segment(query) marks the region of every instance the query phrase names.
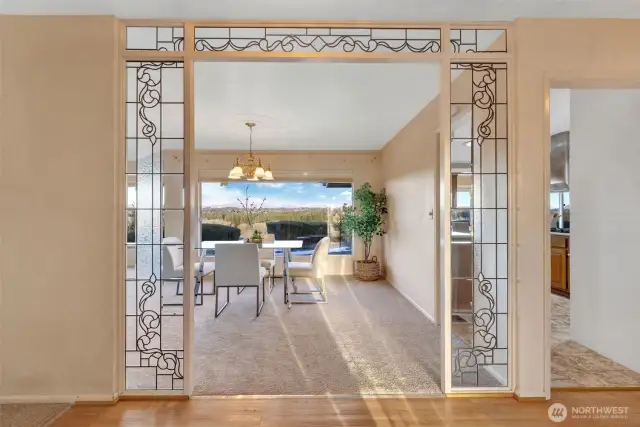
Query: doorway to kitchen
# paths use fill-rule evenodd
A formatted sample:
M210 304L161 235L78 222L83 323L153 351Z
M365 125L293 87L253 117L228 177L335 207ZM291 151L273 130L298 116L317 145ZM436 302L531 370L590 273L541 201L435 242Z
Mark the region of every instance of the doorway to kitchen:
M640 129L636 118L640 112L640 91L621 89L553 89L550 93L550 146L549 251L551 295L551 383L552 389L573 388L624 388L640 386L639 340L635 339L640 321L640 312L635 306L640 295L635 284L636 247L640 234L633 218L640 205L639 180L635 172L640 150L630 136L637 134Z

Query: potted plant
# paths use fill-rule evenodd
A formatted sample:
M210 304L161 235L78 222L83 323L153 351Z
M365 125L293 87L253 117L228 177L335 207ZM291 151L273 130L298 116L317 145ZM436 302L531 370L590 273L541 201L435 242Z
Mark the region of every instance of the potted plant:
M356 261L356 267L354 273L356 277L362 280L378 280L380 276L380 264L375 256L371 257L371 247L375 236L383 236L386 232L384 229L385 222L384 220L387 213L387 199L386 192L384 188L378 193L372 191L370 183L365 183L354 192L354 205L349 207L346 203L343 207L343 216L342 229L345 234L354 234L361 239L364 245L364 260L360 260Z
M255 229L249 240L250 243L255 243L261 246L262 242L262 235L256 230Z

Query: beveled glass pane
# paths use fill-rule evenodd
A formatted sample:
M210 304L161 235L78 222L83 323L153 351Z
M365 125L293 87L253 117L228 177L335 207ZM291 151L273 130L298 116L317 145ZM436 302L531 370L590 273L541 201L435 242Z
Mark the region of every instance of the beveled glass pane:
M508 233L508 213L507 209L496 209L496 214L497 232L496 243L507 243Z
M495 175L496 183L496 208L508 209L508 181L507 174L499 174Z
M127 351L133 351L137 350L137 342L136 344L137 336L137 316L127 316L125 319L125 331L126 339L125 346Z
M497 263L496 254L496 244L481 244L481 271L478 273L482 273L484 277L492 279L497 277L496 274Z
M507 173L507 141L504 139L500 139L496 141L497 147L497 154L496 173Z
M502 278L508 278L508 246L505 244L498 244L496 248L496 259L497 277Z
M182 103L184 99L183 92L183 68L162 68L162 103Z
M166 174L162 175L163 193L163 207L166 209L184 209L184 178L182 174Z
M125 124L126 132L126 137L131 138L135 138L137 135L137 125L138 121L137 114L137 109L136 104L126 104L125 108L126 110L126 126Z
M495 209L482 209L480 212L481 234L482 234L481 243L496 243L497 221L497 214Z
M481 192L482 196L481 207L484 208L496 208L496 176L492 174L483 174L481 177Z
M126 173L136 173L137 169L137 140L133 138L127 138L126 141Z
M496 173L496 161L495 140L485 139L481 146L481 151L479 159L474 159L474 163L481 163L481 173Z
M184 127L183 104L162 104L162 115L163 119L161 133L158 135L162 138L182 138L184 134Z
M177 238L181 241L185 240L184 239L184 210L163 210L163 221L164 237L172 237Z
M136 281L129 280L125 282L126 290L126 315L131 315L135 316L137 313L137 299L136 301L137 294L137 290Z

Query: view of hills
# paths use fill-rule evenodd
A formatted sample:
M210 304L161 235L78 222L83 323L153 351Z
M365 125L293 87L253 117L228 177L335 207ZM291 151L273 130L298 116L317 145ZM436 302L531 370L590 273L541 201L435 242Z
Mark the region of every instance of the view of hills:
M329 208L309 208L305 207L297 208L282 207L278 208L262 208L262 215L258 215L257 222L286 221L327 221L329 212ZM202 218L204 223L211 222L222 222L236 226L246 221L244 214L240 212L238 208L232 207L202 207Z

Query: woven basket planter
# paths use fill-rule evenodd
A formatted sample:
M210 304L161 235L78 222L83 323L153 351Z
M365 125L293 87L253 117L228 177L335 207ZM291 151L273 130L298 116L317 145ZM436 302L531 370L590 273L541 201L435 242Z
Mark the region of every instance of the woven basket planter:
M360 280L365 281L377 281L380 277L380 264L377 260L377 257L374 256L371 261L367 262L363 261L356 261L354 276Z

